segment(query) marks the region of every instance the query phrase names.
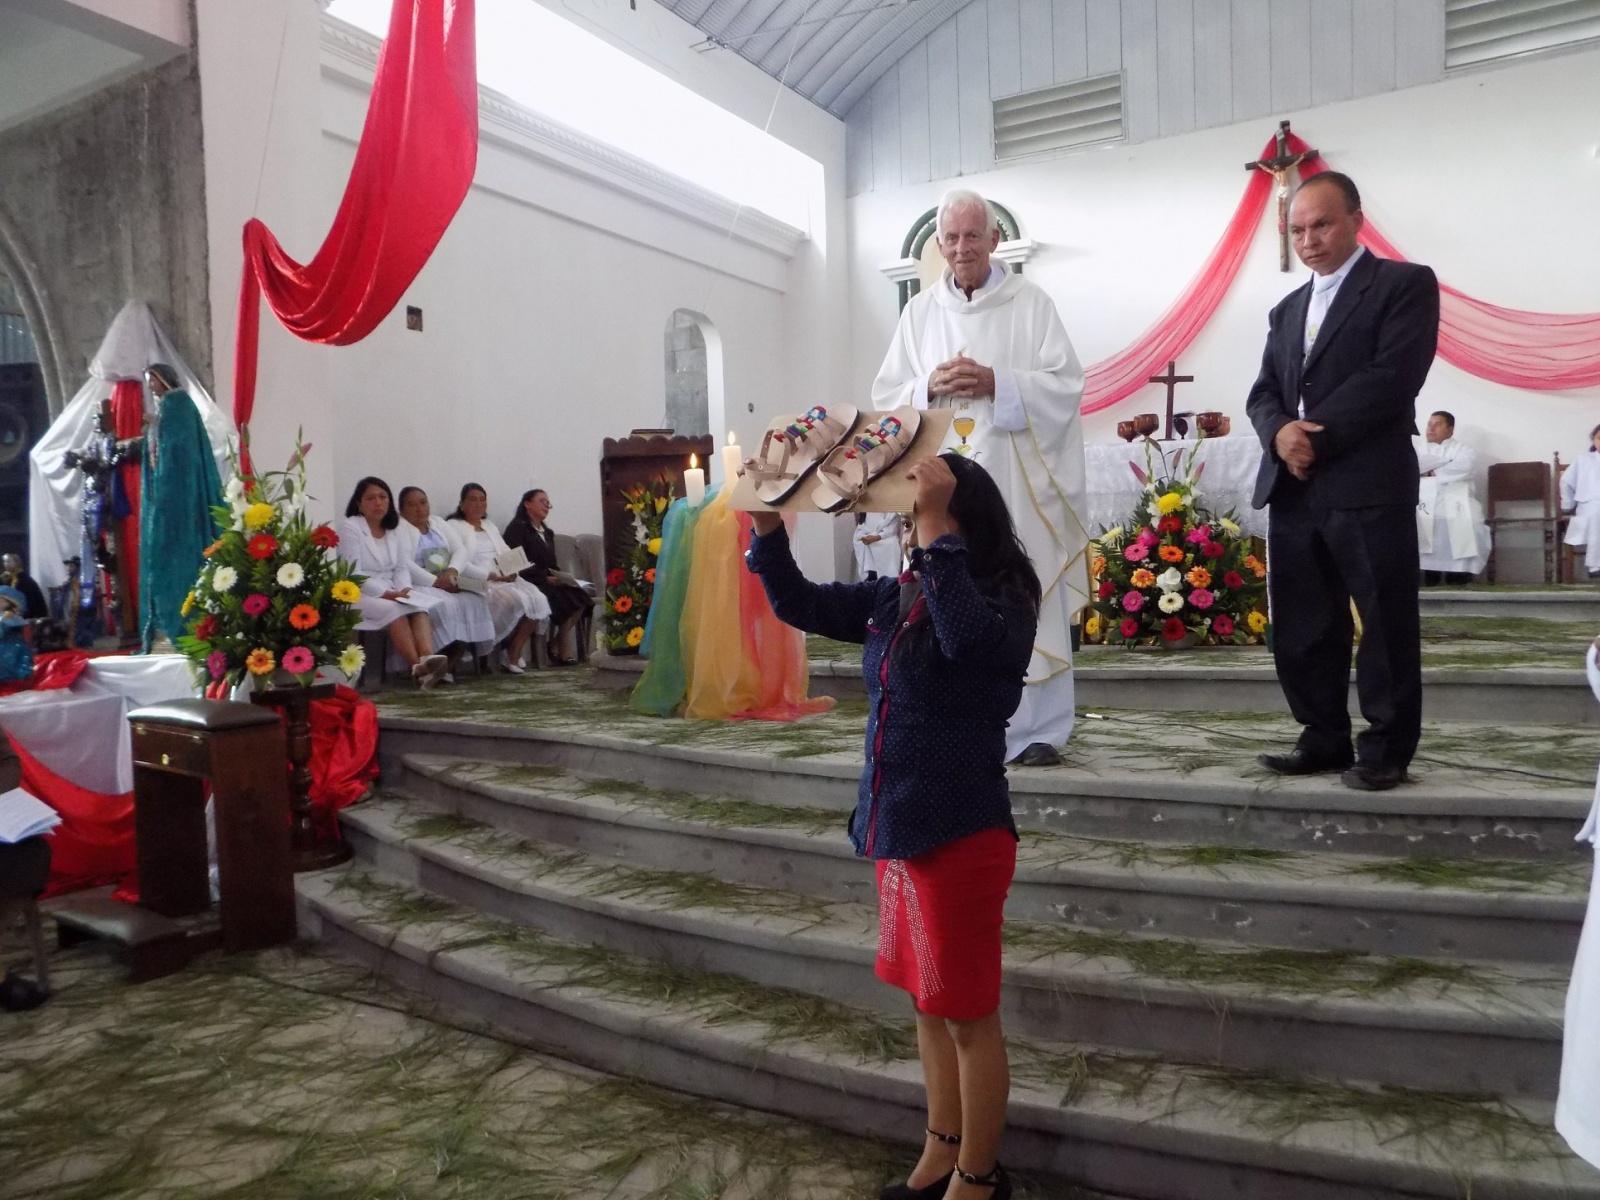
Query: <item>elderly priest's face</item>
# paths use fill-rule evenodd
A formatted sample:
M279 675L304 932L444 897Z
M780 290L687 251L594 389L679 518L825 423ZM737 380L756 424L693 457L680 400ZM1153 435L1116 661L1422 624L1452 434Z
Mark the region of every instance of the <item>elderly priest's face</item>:
M980 287L988 277L991 255L1001 239L999 230L989 228L987 213L983 205L969 205L950 208L944 212L938 235L939 250L959 286L969 289Z

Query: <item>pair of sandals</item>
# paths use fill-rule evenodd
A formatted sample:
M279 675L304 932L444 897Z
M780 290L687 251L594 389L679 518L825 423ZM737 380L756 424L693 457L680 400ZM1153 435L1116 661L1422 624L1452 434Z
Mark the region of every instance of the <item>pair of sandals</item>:
M817 481L810 498L824 512L837 512L859 502L870 484L897 463L913 445L921 425L921 412L906 405L867 425L858 436L850 436L861 416L852 405L817 406L790 422L767 429L758 455L745 461L745 472L751 476L758 499L771 506L787 502L814 473Z

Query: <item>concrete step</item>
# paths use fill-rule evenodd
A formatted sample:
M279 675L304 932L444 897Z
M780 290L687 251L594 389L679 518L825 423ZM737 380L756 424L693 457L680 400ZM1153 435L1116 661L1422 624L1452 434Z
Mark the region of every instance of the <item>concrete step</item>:
M1081 928L1223 941L1248 946L1522 962L1572 963L1584 914L1590 855L1574 854L1571 861L1391 859L1318 852L1117 842L1027 830L1006 911L1018 920L1067 922ZM706 871L728 882L776 886L815 897L871 903L872 874L843 837L838 809L796 808L646 787L634 780L581 775L550 766L488 762L454 756L406 754L385 785L502 831L650 868Z
M1466 727L1436 760L1420 756L1409 784L1387 792L1352 792L1331 775L1285 780L1254 766L1255 750L1287 741L1287 730L1273 719L1145 711L1080 721L1063 767L1011 771L1012 807L1022 828L1111 840L1378 855L1548 859L1570 865L1585 861L1572 842L1591 804L1595 737L1549 728ZM408 703L399 715L386 703L381 748L385 770L398 771L408 752L547 765L651 786L791 806L847 810L854 806L862 760L862 717L846 707L782 727L756 722L684 722L635 717L607 693L579 691L525 716L499 708L491 686L488 701L450 698L427 709Z
M296 878L304 929L326 945L512 1039L597 1068L850 1131L920 1144L924 1101L909 1022L707 971L662 968L657 962L557 939L453 904L355 866ZM1004 1154L1008 1163L1140 1200L1393 1200L1471 1196L1475 1200L1600 1200L1600 1176L1569 1154L1549 1126L1549 1106L1364 1088L1110 1055L1085 1046L1012 1038L1013 1083Z
M1098 933L1053 924L1007 921L1002 1010L1011 1029L1038 1038L1069 1028L1093 1043L1243 1069L1339 1078L1358 1064L1364 1082L1466 1093L1553 1098L1558 1073L1565 971L1538 967L1225 947L1197 940ZM340 818L360 860L388 875L479 912L677 967L733 973L765 986L803 990L845 1004L902 1011L904 998L874 976L877 908L772 888L729 884L710 874L645 868L528 840L406 800L389 799L344 810Z
M1490 618L1506 621L1582 622L1600 629L1600 588L1588 583L1557 587L1427 587L1419 590L1419 607L1425 623L1436 618Z

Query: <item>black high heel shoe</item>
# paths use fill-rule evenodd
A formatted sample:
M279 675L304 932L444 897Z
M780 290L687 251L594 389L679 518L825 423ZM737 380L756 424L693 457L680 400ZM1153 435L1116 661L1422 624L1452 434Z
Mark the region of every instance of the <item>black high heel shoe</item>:
M905 1183L891 1185L880 1192L879 1200L942 1200L949 1183L955 1173L954 1169L923 1188L913 1188ZM928 1128L926 1132L938 1142L958 1147L962 1140L960 1134L947 1134Z
M958 1165L954 1173L960 1176L964 1182L977 1186L992 1188L991 1200L1011 1200L1013 1193L1013 1187L1009 1177L1000 1164L996 1164L988 1173L982 1176L963 1170Z

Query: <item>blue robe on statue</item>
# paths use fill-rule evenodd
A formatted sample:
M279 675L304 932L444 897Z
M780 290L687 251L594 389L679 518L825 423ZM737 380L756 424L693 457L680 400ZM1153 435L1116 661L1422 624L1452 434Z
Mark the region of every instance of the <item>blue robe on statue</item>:
M175 641L187 628L181 613L182 603L198 577L206 549L220 534L210 510L223 504L222 487L203 420L191 396L178 388L161 397L156 418L147 431L141 471L140 556L139 593L143 650L147 653L162 632Z

